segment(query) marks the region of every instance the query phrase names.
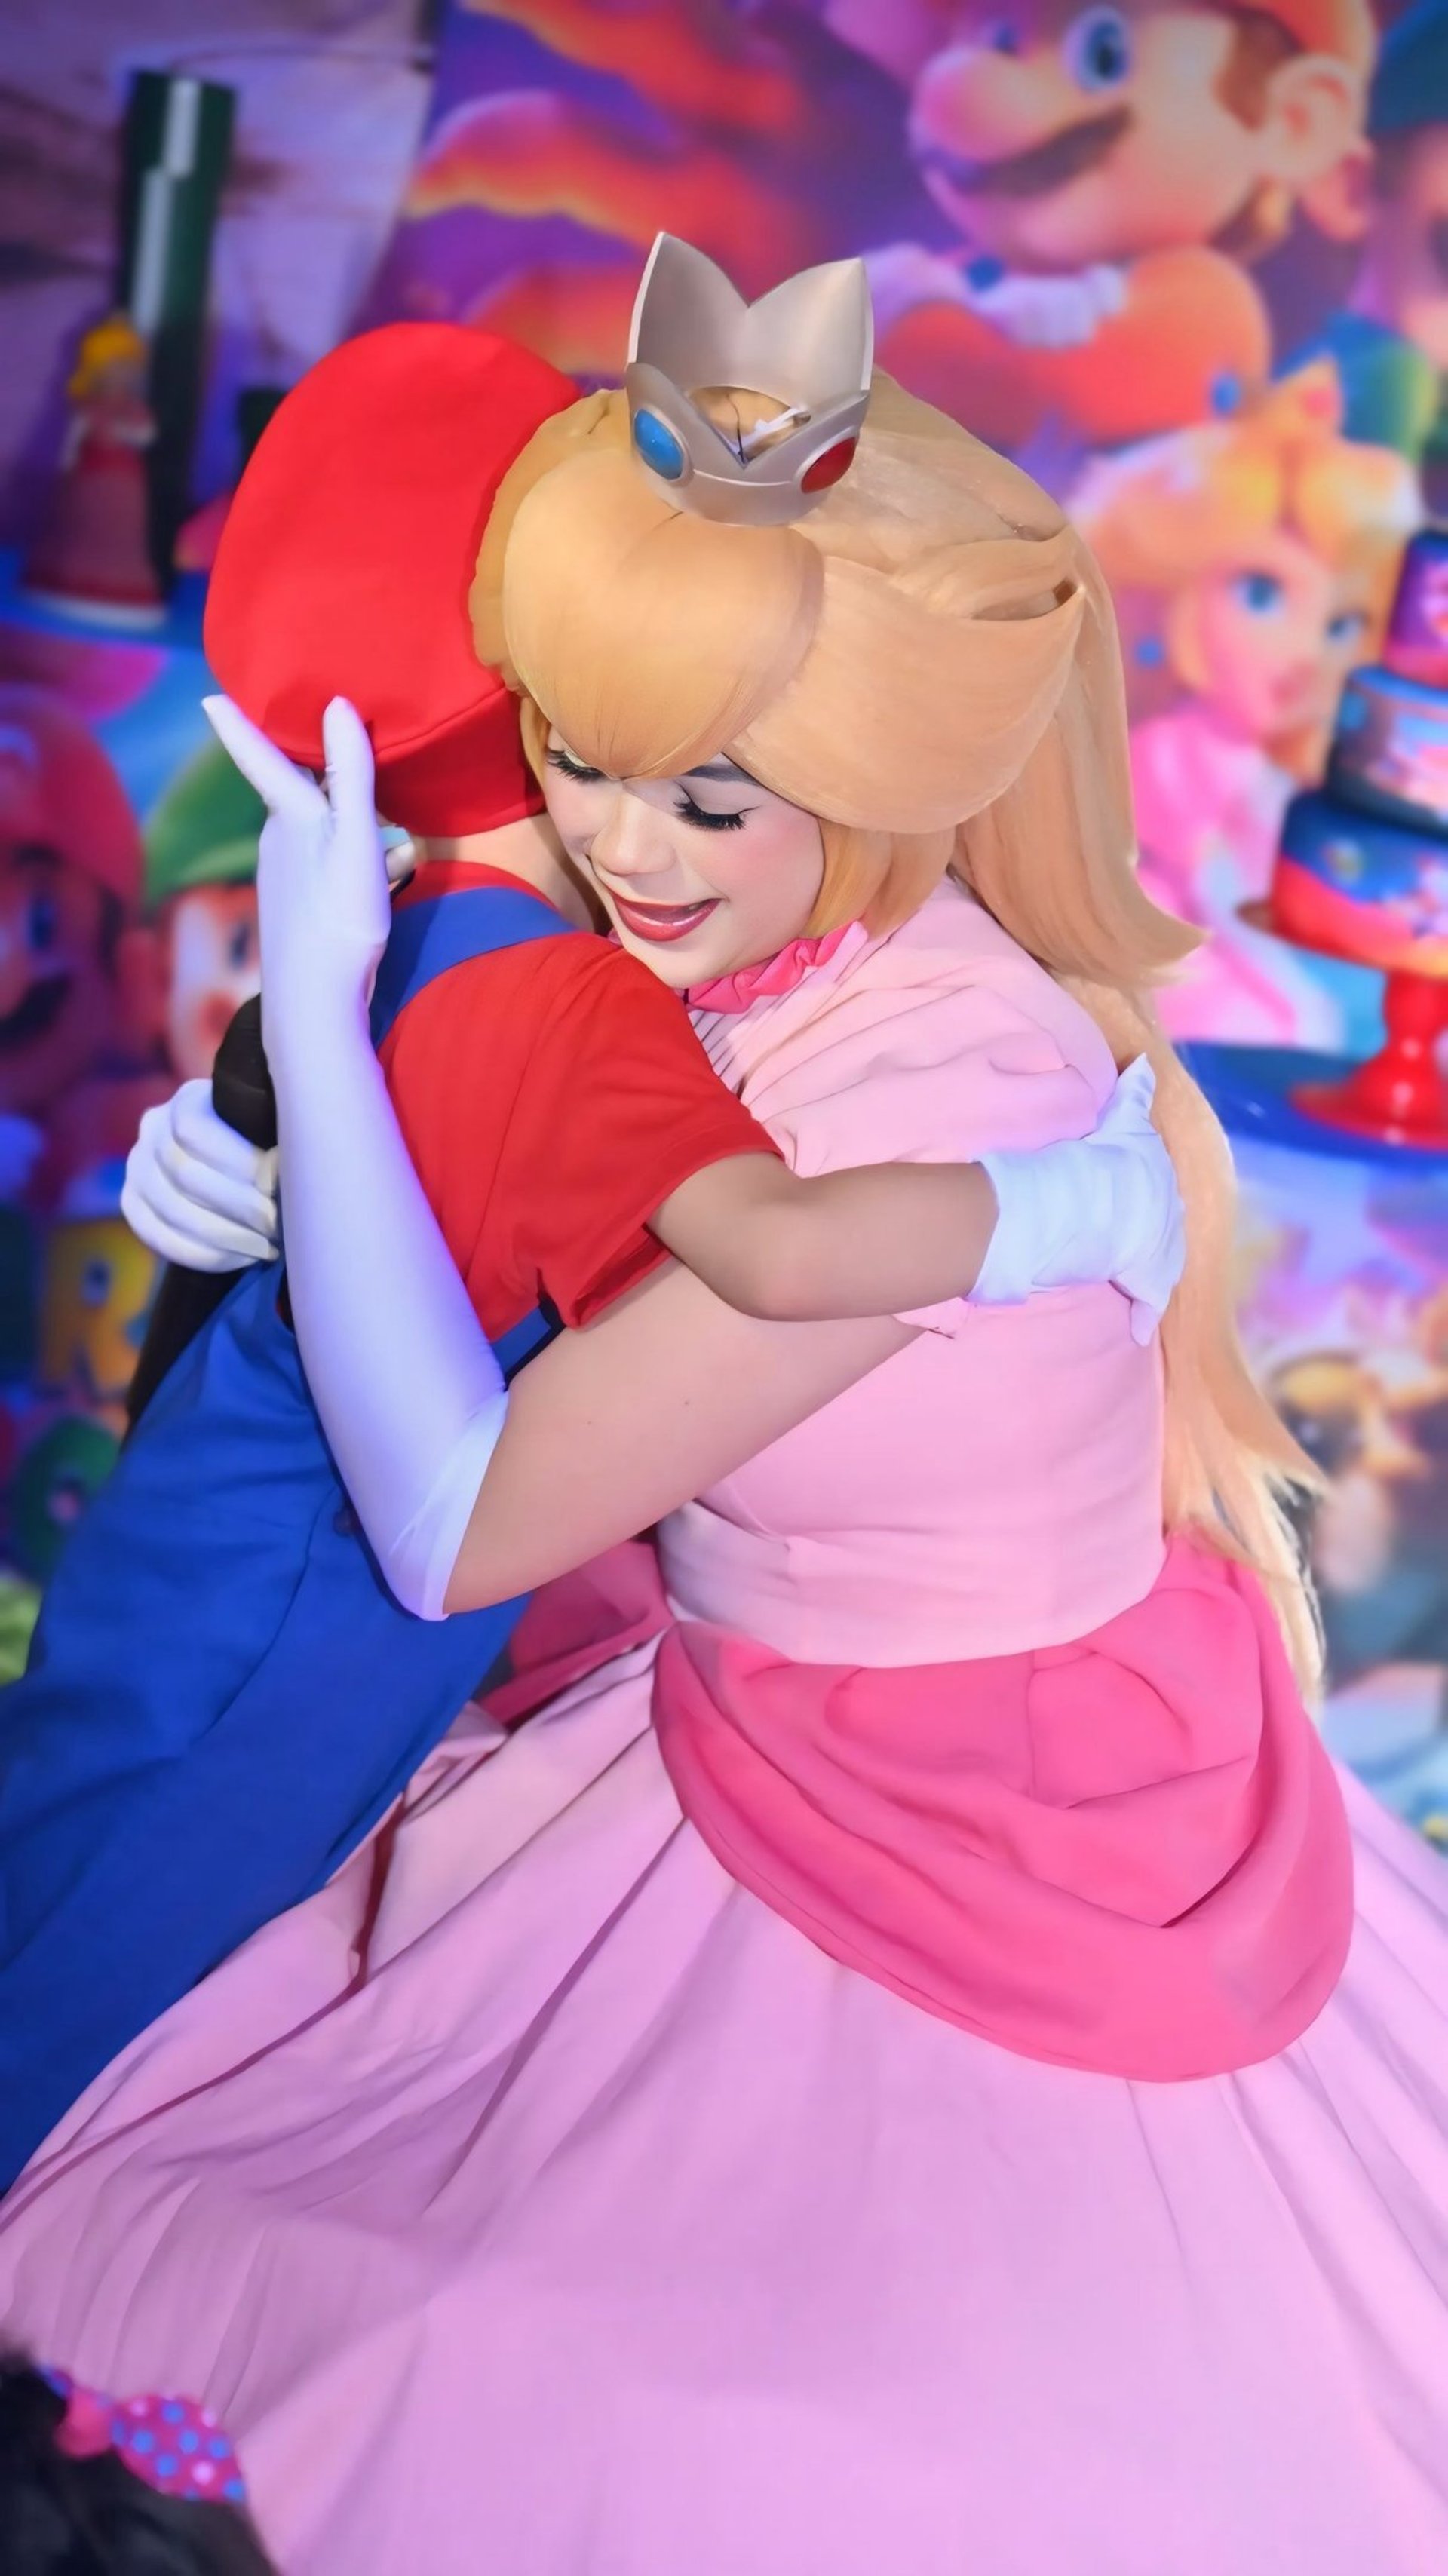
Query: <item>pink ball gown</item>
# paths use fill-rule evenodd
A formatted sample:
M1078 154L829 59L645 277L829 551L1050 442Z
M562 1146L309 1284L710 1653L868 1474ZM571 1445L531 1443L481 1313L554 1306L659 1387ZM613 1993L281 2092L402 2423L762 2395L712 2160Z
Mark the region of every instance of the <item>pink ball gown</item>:
M941 1308L902 1354L664 1527L656 1556L626 1552L535 1610L528 1724L471 1711L410 1791L403 1814L316 1899L270 1927L127 2052L49 2142L0 2218L0 2304L10 2331L89 2382L204 2398L233 2431L265 2536L289 2576L1039 2576L1427 2576L1448 2564L1448 1890L1438 1859L1333 1777L1250 1581L1161 1535L1159 1360L1132 1342L1124 1299L1099 1288L1004 1311ZM715 1061L805 1169L892 1153L928 1158L1089 1128L1113 1074L1095 1029L974 906L948 887L888 941L845 940L796 982L700 1021Z

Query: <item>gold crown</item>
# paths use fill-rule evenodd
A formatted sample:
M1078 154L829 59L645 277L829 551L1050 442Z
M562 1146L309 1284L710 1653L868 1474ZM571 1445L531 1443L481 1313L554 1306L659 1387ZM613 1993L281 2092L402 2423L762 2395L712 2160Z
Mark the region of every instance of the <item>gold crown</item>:
M635 454L675 507L715 520L780 525L804 516L850 467L868 401L873 347L873 318L863 261L845 260L807 269L749 305L715 263L684 241L663 233L656 239L635 303L625 384Z

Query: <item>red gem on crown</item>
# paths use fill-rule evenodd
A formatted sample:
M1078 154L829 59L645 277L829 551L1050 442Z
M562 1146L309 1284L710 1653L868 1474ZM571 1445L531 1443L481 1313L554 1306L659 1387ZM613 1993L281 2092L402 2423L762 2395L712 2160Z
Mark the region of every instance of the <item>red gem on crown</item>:
M835 443L812 462L801 478L800 489L809 494L826 489L840 481L849 469L859 442L853 437Z

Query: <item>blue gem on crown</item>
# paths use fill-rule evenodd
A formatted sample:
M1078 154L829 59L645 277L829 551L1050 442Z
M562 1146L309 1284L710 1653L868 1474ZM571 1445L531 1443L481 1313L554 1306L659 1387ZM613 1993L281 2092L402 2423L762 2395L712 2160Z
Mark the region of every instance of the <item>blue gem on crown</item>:
M632 426L634 446L644 464L663 479L673 483L684 476L687 461L682 444L657 414L647 409L641 409L634 414Z

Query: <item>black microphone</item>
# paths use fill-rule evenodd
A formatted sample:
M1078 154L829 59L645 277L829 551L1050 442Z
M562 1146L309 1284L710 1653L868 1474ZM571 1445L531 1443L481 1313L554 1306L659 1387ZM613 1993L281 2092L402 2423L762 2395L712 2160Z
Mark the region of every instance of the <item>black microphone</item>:
M126 1401L128 1424L133 1429L164 1377L235 1284L237 1272L203 1273L172 1264L165 1268L153 1303L147 1330ZM254 1146L268 1150L277 1143L276 1103L262 1038L261 1002L259 994L240 1005L217 1050L212 1079L213 1106L224 1122Z

